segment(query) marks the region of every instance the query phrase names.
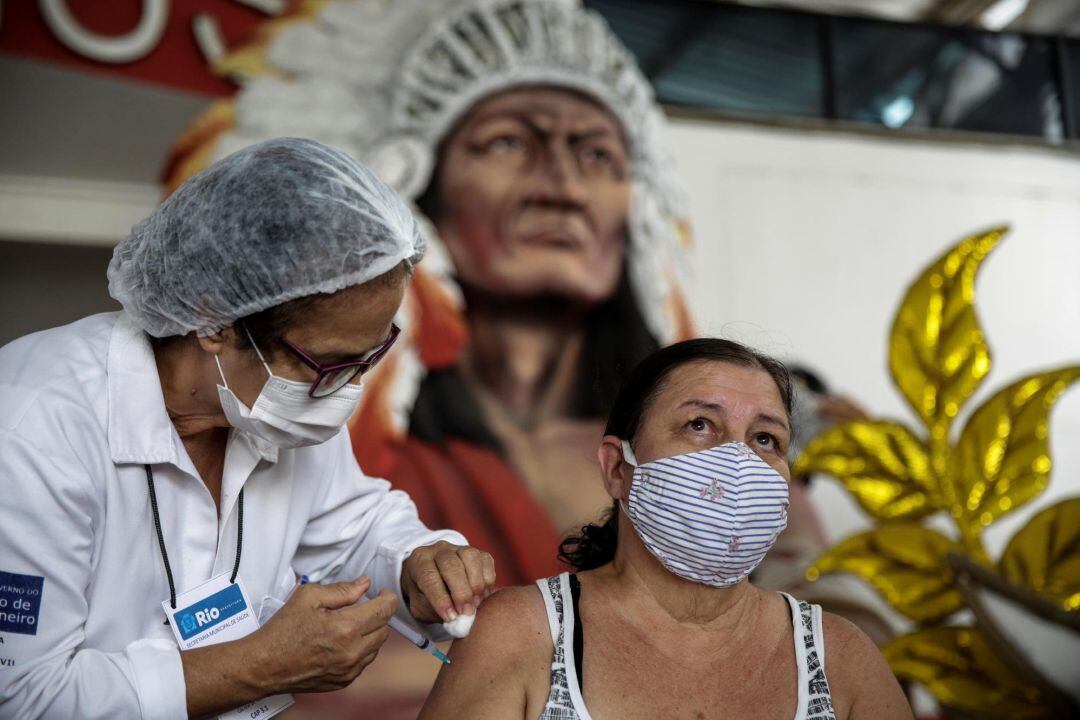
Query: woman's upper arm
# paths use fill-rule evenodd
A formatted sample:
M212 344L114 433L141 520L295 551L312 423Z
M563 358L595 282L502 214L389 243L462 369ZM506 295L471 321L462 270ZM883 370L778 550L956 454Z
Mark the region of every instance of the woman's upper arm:
M441 720L448 717L469 717L477 720L525 717L530 706L529 698L547 694L553 646L542 597L535 586L501 589L482 604L469 637L455 641L449 654L452 663L443 665L434 687L420 715L421 719Z
M913 720L912 711L904 693L882 654L870 638L851 622L830 613L823 613L823 630L825 638L825 667L837 717L852 720Z

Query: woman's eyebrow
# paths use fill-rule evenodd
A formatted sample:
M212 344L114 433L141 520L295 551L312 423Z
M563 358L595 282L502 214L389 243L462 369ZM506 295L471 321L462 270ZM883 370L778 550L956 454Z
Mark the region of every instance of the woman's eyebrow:
M725 407L717 403L696 399L691 399L685 401L678 406L679 408L688 407L696 407L714 412L720 415L725 415L727 411Z
M314 354L313 358L324 365L332 365L341 362L345 362L354 359L363 355L364 353L322 353L318 354Z
M388 339L391 331L388 331L383 338L364 350L359 352L345 351L338 351L328 350L321 353L311 352L311 357L321 364L328 365L359 359L363 359L368 355L379 349Z
M781 428L786 432L790 434L790 428L787 422L777 416L760 412L756 417L756 421L765 423L775 425Z
M726 415L727 411L725 407L718 403L706 401L698 399L689 399L680 404L677 408L690 407L696 407L714 412L722 416ZM791 432L788 423L780 417L769 413L759 413L755 418L756 421L777 426L789 434Z

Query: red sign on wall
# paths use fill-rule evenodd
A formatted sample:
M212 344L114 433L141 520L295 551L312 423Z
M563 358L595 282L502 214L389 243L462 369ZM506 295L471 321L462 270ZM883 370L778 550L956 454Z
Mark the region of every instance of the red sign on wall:
M248 40L259 23L285 11L292 0L0 0L0 53L56 63L82 70L105 73L133 80L165 85L206 95L230 95L236 86L211 72L207 53L211 46L230 48ZM195 29L198 22L203 28L203 45L198 41ZM215 42L207 44L207 36Z

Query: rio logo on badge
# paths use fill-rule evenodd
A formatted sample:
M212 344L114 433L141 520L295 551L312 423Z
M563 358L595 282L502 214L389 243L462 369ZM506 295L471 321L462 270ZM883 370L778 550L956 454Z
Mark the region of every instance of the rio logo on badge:
M247 606L239 587L235 585L231 585L195 604L177 611L174 615L181 637L186 640L245 610Z
M184 613L180 618L180 627L185 633L189 633L197 628L201 628L221 618L221 610L216 607L210 607L190 613Z

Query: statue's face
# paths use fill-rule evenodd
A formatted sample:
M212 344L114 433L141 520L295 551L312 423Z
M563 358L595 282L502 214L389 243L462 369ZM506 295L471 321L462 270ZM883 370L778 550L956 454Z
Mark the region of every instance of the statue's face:
M437 174L439 217L433 218L464 286L488 294L519 297L557 296L585 304L597 304L609 298L617 288L623 263L630 196L631 171L624 133L615 118L598 104L572 91L534 87L507 91L479 102L445 141Z

